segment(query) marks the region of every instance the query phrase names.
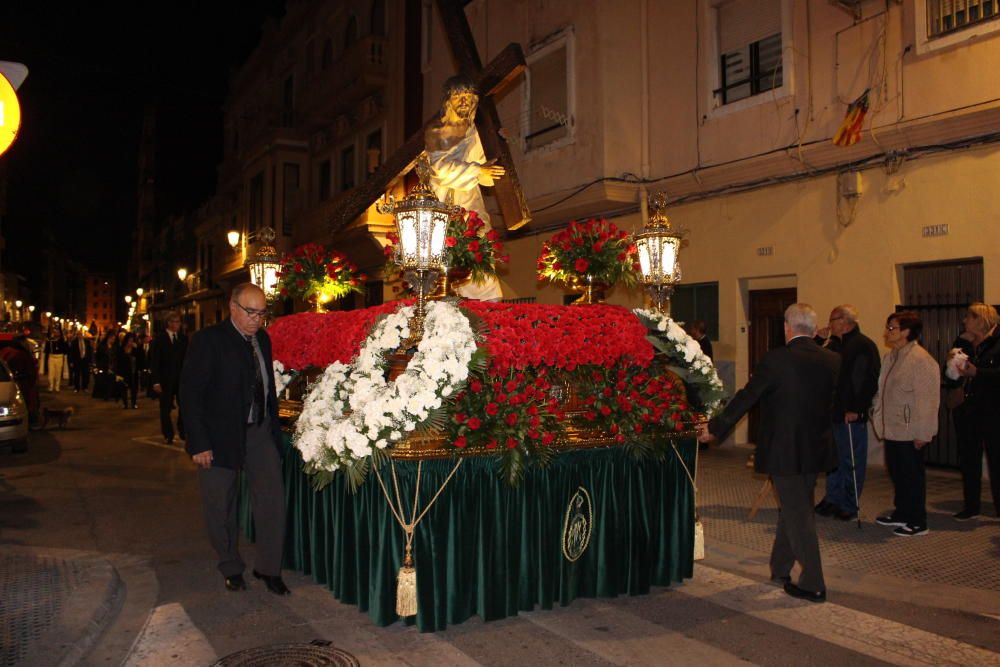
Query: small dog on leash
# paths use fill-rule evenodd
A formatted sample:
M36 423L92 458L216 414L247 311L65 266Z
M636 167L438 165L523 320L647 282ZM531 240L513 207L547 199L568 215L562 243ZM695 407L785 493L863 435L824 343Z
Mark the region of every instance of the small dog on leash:
M60 430L65 429L68 423L70 418L75 411L72 406L60 408L44 407L43 410L41 428L46 429L50 420L54 420L57 424Z

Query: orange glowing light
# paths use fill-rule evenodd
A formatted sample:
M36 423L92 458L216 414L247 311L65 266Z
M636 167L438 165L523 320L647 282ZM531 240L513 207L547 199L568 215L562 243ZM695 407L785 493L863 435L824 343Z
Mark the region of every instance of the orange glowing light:
M4 153L15 140L20 124L21 117L19 103L13 87L4 75L0 73L0 154Z

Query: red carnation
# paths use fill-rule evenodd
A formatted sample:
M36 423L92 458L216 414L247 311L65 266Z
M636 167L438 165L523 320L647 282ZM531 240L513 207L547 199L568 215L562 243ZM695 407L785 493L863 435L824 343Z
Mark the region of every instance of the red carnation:
M491 402L485 406L485 412L491 416L495 416L499 410L499 406L495 403Z
M585 273L589 267L589 261L584 258L578 258L574 264L574 268L576 272L581 273Z
M470 430L478 430L481 426L481 422L478 417L473 417L469 419L467 424Z
M482 383L478 380L473 380L469 386L471 393L480 393L482 390Z

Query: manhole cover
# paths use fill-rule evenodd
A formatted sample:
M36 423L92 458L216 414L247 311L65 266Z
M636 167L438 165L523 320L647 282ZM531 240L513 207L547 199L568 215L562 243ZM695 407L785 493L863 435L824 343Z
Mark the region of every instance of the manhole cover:
M348 667L360 667L360 662L352 655L336 647L297 643L265 646L243 650L224 657L214 664L213 667L283 667L339 666Z

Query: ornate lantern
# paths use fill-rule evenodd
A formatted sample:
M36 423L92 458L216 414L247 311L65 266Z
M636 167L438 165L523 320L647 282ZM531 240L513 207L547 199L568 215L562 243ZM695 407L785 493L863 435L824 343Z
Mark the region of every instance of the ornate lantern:
M408 348L417 344L422 337L426 298L432 291L438 279L447 269L445 261L445 239L448 220L457 207L438 200L428 183L428 170L423 162L417 169L420 182L404 199L397 201L390 195L387 202L377 206L378 212L393 215L399 238L396 254L396 260L403 270L403 277L416 289L417 299L414 316L410 324L410 337L403 345Z
M634 237L640 261L641 280L651 298L654 309L670 316L670 297L676 284L681 280L681 271L678 258L684 233L673 229L666 215L663 211L666 207L666 195L661 192L650 198L650 207L653 213L644 226L643 231Z
M277 274L280 269L279 255L277 250L272 244L275 238L275 233L270 227L265 227L256 235L260 244L253 258L246 261L246 266L249 271L252 283L262 289L267 299L272 299L276 292L278 280Z

